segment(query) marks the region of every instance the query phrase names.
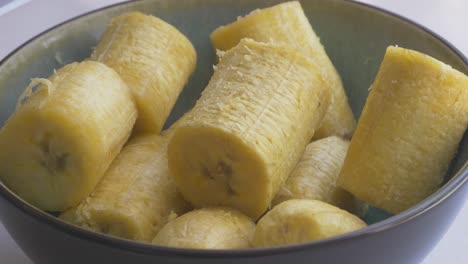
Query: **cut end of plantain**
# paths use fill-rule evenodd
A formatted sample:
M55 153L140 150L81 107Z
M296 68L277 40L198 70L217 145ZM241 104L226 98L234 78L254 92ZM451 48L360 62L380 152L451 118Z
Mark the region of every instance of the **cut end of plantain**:
M415 205L433 193L440 185L468 124L468 76L435 59L416 51L389 46L385 55L361 115L359 123L353 138L338 181L339 185L367 203L392 213L398 213Z
M254 236L253 243L254 247L264 247L285 245L308 242L327 238L351 232L366 227L366 224L356 216L338 208L323 202L315 200L301 199L293 199L281 203L275 207L259 220Z
M196 207L223 205L241 209L248 215L255 216L264 211L268 205L266 200L261 198L270 195L271 190L264 183L268 181L267 176L267 169L262 159L252 148L230 134L218 129L194 125L179 128L173 136L170 145L175 146L188 146L183 148L169 147L170 164L178 164L170 169L176 180L179 191Z
M322 76L318 67L308 59L287 46L260 43L247 39L241 41L238 46L226 52L220 61L213 76L196 105L184 119L179 123L169 144L169 167L179 189L185 198L197 207L214 206L222 205L236 208L256 220L267 209L272 199L299 159L311 137L323 118L329 103L329 92L324 88Z
M205 249L238 249L251 247L252 239L255 229L255 224L251 219L238 211L228 208L215 207L213 208L205 208L189 212L167 223L156 236L153 241L154 244L171 247Z

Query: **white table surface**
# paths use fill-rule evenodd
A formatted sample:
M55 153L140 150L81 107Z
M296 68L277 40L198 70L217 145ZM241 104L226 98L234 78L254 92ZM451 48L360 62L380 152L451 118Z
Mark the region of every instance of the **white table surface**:
M0 60L18 46L37 34L51 27L72 17L97 8L121 1L117 0L76 0L72 1L58 0L19 0L23 5L2 15L2 9L0 5ZM462 0L378 0L362 0L360 1L375 5L402 15L431 29L449 41L468 57L468 33L466 29L468 25L468 0ZM446 234L439 243L423 262L425 264L437 264L441 263L454 264L468 263L468 250L466 242L468 231L468 202L465 205ZM32 263L21 251L0 223L0 264L28 264ZM9 0L0 0L1 5Z

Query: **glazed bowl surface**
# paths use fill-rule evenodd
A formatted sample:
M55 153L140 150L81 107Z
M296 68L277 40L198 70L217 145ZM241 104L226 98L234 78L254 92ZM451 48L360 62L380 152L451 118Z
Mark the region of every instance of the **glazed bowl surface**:
M466 198L468 191L468 170L465 164L468 158L468 140L465 132L456 157L452 164L443 186L437 192L409 210L382 220L378 211L366 220L374 224L362 230L320 241L288 246L260 249L211 251L167 248L127 240L96 233L78 228L63 222L52 215L39 210L25 202L0 183L0 219L16 242L35 263L266 263L416 263L422 260L444 234ZM275 0L143 0L123 3L97 10L65 22L37 36L15 50L0 63L0 123L4 123L14 110L17 99L32 77L47 77L55 70L70 62L83 60L89 56L111 18L127 11L139 11L157 16L175 26L189 38L196 48L198 57L197 68L188 85L181 94L166 125L170 124L192 107L209 80L216 60L214 51L210 43L209 34L217 27L235 20L237 16L244 15L254 9L270 6L280 2ZM304 10L331 59L341 76L354 114L358 118L387 46L394 45L417 50L432 56L467 74L468 70L468 60L454 47L440 37L421 26L389 12L363 4L341 0L310 0L301 2Z

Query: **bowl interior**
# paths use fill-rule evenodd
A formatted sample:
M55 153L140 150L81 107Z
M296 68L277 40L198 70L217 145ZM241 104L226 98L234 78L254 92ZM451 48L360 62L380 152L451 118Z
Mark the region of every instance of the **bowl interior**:
M179 1L155 0L131 2L94 12L63 24L31 40L5 59L0 66L0 124L4 123L14 110L17 99L33 77L47 77L55 70L70 62L83 60L89 56L111 18L127 11L139 11L157 16L177 27L193 42L198 54L197 68L188 85L182 92L166 125L170 124L193 106L210 78L215 60L215 53L209 41L209 34L218 26L234 21L237 16L246 14L254 9L270 6L281 1L271 0L229 0L225 1L209 0L185 0ZM403 19L367 6L348 1L332 0L314 0L301 2L310 21L342 78L354 115L358 118L366 100L368 89L372 82L388 45L396 45L417 50L432 56L467 74L468 66L461 55L449 45L427 31ZM450 180L461 168L468 158L468 143L466 133L445 181ZM378 211L367 222L374 222L383 218Z

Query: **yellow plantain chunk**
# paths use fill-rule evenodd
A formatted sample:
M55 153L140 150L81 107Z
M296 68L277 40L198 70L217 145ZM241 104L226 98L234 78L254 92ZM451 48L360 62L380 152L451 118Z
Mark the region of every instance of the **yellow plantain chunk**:
M339 179L338 184L365 202L392 213L398 213L413 206L434 192L441 183L468 123L468 77L435 59L418 52L396 47L389 47L386 53L370 92L348 151Z
M350 137L355 127L355 120L339 75L332 63L305 15L300 3L295 1L280 4L264 9L256 10L232 23L218 28L211 35L211 40L214 48L222 51L227 50L233 47L243 38L250 38L257 41L264 42L275 42L289 45L310 58L322 69L326 84L331 93L331 101L330 106L321 126L314 135L314 139L318 139L334 135Z
M260 43L246 39L223 55L208 85L195 106L178 125L170 142L168 150L169 168L176 181L177 187L184 197L196 207L216 206L221 205L235 208L255 219L263 213L300 158L306 146L323 117L328 106L329 94L323 83L319 68L308 59L286 46Z
M137 132L146 132L159 133L163 126L179 95L195 68L196 60L196 52L190 41L180 32L172 26L158 18L137 12L132 12L121 15L113 19L101 39L92 55L92 59L102 62L116 70L131 89L138 108L138 117L135 128Z
M336 207L317 200L299 199L293 199L281 203L275 207L259 220L256 229L253 240L253 247L264 247L284 245L306 242L323 239L351 232L366 227L366 224L358 217Z
M162 226L167 222L169 215L185 213L189 207L176 190L175 183L168 173L167 160L167 139L158 135L145 135L135 137L124 147L92 194L78 206L63 213L60 217L64 220L88 229L129 239L144 241L151 241Z
M336 136L333 136L315 141L308 145L301 159L278 193L273 201L273 206L287 200L294 199L310 199L319 200L333 205L349 211L354 211L355 203L353 196L346 191L336 185L337 180L349 146L349 141Z
M137 117L137 111L129 89L115 71L103 64L97 62L87 61L86 62L69 64L60 69L47 79L35 79L20 97L16 111L10 118L0 132L0 177L8 187L25 200L43 210L62 211L78 204L90 194L128 138ZM33 94L31 89L37 84L41 84ZM20 101L29 96L22 106Z
M231 249L250 248L255 228L255 224L251 219L238 211L228 208L216 207L218 208L205 208L189 212L167 223L156 236L153 241L154 244L171 247L205 249Z

